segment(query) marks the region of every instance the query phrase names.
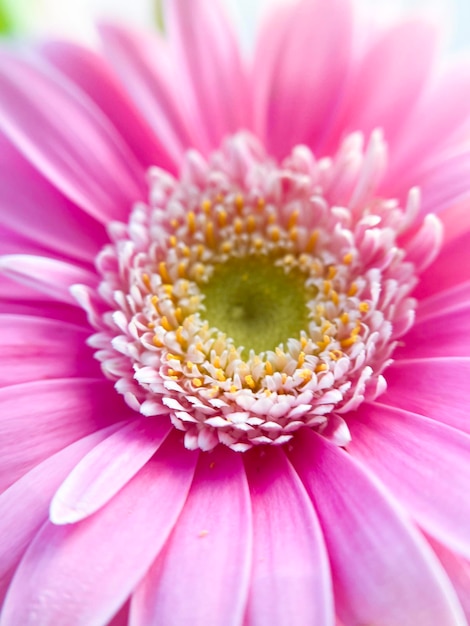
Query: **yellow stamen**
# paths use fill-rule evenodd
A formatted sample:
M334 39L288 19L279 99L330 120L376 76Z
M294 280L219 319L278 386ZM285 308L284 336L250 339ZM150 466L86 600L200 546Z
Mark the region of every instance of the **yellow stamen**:
M166 264L164 261L160 261L162 262L159 262L159 272L162 279L164 283L170 283L172 282L169 274L167 268Z
M142 281L146 288L150 291L151 289L150 278L148 274L144 273L142 276Z
M201 206L202 211L207 214L210 213L212 206L212 204L210 200L208 199L206 199L202 201Z
M235 232L237 235L241 235L243 231L243 221L239 218L235 218L234 223L234 228Z
M191 234L194 234L196 229L196 217L194 212L193 211L189 211L187 215L187 221L188 229Z
M234 201L234 204L236 209L240 214L243 209L244 205L244 199L242 195L240 194L239 194L235 197Z
M347 293L347 294L349 297L353 297L358 291L358 287L357 283L353 282L350 287Z
M309 239L306 245L306 252L311 253L314 249L318 240L319 234L318 230L314 230L310 235Z
M249 215L246 222L247 230L248 233L253 233L256 228L256 221L253 215Z
M214 228L214 224L212 221L208 221L206 225L206 234L205 232L207 245L210 247L214 247L215 243Z
M252 376L253 375L246 375L244 378L246 384L252 389L256 388L255 387L255 382Z
M160 320L160 324L164 329L165 330L169 332L169 331L173 330L173 328L168 319L166 316L162 316Z

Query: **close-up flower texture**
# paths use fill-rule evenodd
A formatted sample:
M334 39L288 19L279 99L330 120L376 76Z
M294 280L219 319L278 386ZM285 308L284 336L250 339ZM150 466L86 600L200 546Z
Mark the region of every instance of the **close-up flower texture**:
M470 621L470 59L445 52L439 26L417 15L375 25L353 0L304 0L272 7L261 21L253 46L241 45L239 32L217 0L169 0L163 4L163 30L105 22L96 27L99 39L93 47L52 38L4 40L0 49L0 626L463 626Z

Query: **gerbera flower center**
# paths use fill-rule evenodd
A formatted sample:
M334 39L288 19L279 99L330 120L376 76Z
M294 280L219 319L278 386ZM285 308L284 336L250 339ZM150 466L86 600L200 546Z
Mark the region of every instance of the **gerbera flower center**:
M99 293L111 310L101 316L100 332L91 339L106 374L112 378L130 406L148 416L169 415L175 427L185 432L185 445L209 450L220 442L242 451L254 445L288 442L295 430L306 425L327 432L344 425L340 416L386 389L383 375L398 336L404 333L413 319L414 301L407 296L416 283L415 269L397 240L407 218L396 201L375 198L374 185L382 167L380 136L375 134L367 155L359 151L358 135L347 139L336 159L316 161L308 149L299 146L281 166L268 159L254 139L242 134L233 138L207 162L193 152L189 152L179 181L154 167L150 174L150 202L135 205L128 225L116 224L110 228L114 243L104 249L96 261L103 278Z
M243 355L252 350L256 353L271 351L287 342L292 337L300 338L301 332L307 329L309 324L307 303L310 290L306 286L307 275L288 267L282 267L283 259L277 260L271 257L257 254L244 258L234 258L216 267L207 283L201 286L205 318L211 326L219 329L232 339L234 344L243 348Z

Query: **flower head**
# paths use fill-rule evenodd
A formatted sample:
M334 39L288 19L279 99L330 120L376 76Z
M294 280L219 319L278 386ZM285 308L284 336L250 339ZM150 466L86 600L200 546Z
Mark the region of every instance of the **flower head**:
M218 4L204 0L167 2L168 37L108 26L101 29L105 57L68 43L49 42L29 52L3 50L0 71L0 141L4 162L0 175L2 256L0 333L6 350L0 369L1 442L0 592L4 600L0 624L120 624L307 625L311 624L464 625L470 589L469 423L467 418L469 254L467 109L461 98L470 88L470 71L463 67L431 73L434 31L422 21L406 22L362 40L354 30L349 0L305 0L273 13L260 32L257 49L246 67Z

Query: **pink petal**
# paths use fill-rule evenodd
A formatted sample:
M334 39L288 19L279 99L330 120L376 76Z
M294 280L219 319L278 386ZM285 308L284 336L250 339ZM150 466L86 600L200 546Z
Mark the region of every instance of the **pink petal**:
M466 624L452 588L437 560L421 536L408 521L405 514L391 498L381 484L358 463L342 450L315 433L305 430L294 442L291 456L293 463L309 492L318 512L327 544L332 569L337 615L346 626L360 624L383 624L388 626L449 625Z
M0 553L2 557L0 561L0 600L2 600L15 568L20 560L30 542L47 519L50 500L60 483L77 462L90 450L111 433L119 426L113 425L103 430L97 431L65 448L59 452L49 457L25 475L8 489L0 494Z
M4 137L0 137L0 154L2 155L0 173L0 205L2 209L2 224L13 232L63 257L72 257L82 263L92 263L97 253L106 240L106 234L102 225L77 207L54 188ZM2 254L7 252L3 247L6 241L6 236L2 243ZM21 252L28 251L24 246ZM19 182L27 180L27 184Z
M69 291L70 286L79 283L94 286L97 282L97 276L93 273L70 263L46 257L21 254L13 254L0 257L0 272L32 288L42 292L47 296L69 304L77 303Z
M341 98L351 50L351 7L349 2L344 0L331 0L327 2L314 2L304 0L286 8L273 12L270 20L266 22L259 38L254 61L253 82L257 133L263 138L270 154L282 159L296 143L306 143L315 148L331 124Z
M458 312L467 307L470 300L470 280L436 293L431 296L420 301L416 317L416 323L418 324L434 317L449 315L454 312Z
M462 62L458 61L448 68L434 81L430 83L428 88L418 103L413 109L394 144L393 157L384 184L398 193L397 182L401 190L405 190L420 180L446 142L468 122L468 102L470 98L470 74L467 59ZM447 94L444 99L441 94ZM417 48L412 54L417 52Z
M235 132L243 128L250 128L247 81L240 57L235 36L230 24L222 10L222 3L211 0L192 0L189 7L187 0L172 0L164 3L166 25L168 29L170 43L174 46L176 68L180 77L179 85L188 85L190 89L180 90L180 95L187 104L187 112L195 125L203 130L211 147L218 147L226 134Z
M100 377L100 370L98 365L92 357L92 352L86 345L86 340L89 334L86 330L75 325L60 321L24 315L0 315L0 344L2 348L2 358L0 362L0 387L42 379L77 377Z
M69 526L55 526L47 522L33 541L19 566L6 598L2 616L2 626L31 626L39 623L43 626L55 626L59 624L101 626L113 617L142 577L164 545L182 509L188 493L198 455L186 450L177 437L167 441L153 458L105 507L82 522Z
M145 169L152 165L157 165L167 170L174 170L175 166L169 157L165 148L132 102L130 95L123 89L109 67L100 57L90 50L72 43L55 41L45 43L41 48L42 55L55 67L84 91L96 104L125 140L139 162Z
M46 380L10 386L0 389L0 411L2 418L0 425L0 489L4 489L41 461L75 441L102 427L128 416L130 412L108 381L89 379L65 379L61 380Z
M420 278L420 282L417 287L413 295L420 299L429 297L444 289L449 289L456 286L460 283L467 281L470 277L470 230L463 231L461 235L446 243L435 260L423 273Z
M439 357L449 357L460 356L464 357L470 354L470 299L466 305L457 310L433 316L415 324L401 341L402 345L394 352L394 357L397 361Z
M470 151L466 150L455 155L446 155L442 158L438 159L436 163L429 167L423 175L420 185L422 193L422 208L425 213L433 212L438 213L441 218L448 213L450 219L446 219L445 233L448 238L448 226L453 224L456 233L462 219L468 218L470 211L468 211L469 200L468 196L469 192L468 183L470 175Z
M135 626L148 626L152 624L206 626L211 624L238 625L242 623L248 589L251 554L251 515L247 480L240 455L220 446L212 454L202 454L187 502L165 549L147 574L135 593L131 603L131 623Z
M282 451L272 447L260 453L256 451L247 456L245 461L251 494L253 514L253 560L249 598L246 615L246 623L250 626L269 626L319 624L326 626L334 624L334 615L329 563L323 538L315 512L302 484Z
M427 80L432 67L436 43L436 30L432 25L420 20L408 20L388 29L369 47L364 56L354 67L336 124L338 138L348 132L360 130L368 135L376 128L381 128L387 141L391 143L390 158L393 159L396 134L409 116Z
M171 425L167 419L137 418L127 423L123 424L122 428L98 445L77 464L59 488L52 501L50 511L50 519L55 524L70 524L84 519L102 507L142 468L161 445L170 430Z
M2 94L0 109L0 127L32 164L71 200L98 220L105 223L111 219L126 219L132 203L145 197L144 173L123 141L96 106L63 77L38 65L31 65L18 58L6 56L3 51L0 69L0 87Z
M388 387L386 394L380 397L380 402L395 407L431 418L464 431L470 433L470 423L468 409L470 402L470 358L448 357L432 358L401 360L397 361L386 372Z
M167 41L155 35L141 31L135 32L127 28L122 28L116 25L106 24L99 27L99 32L104 44L104 53L114 68L117 76L152 129L155 136L159 137L174 163L180 163L185 148L199 146L197 128L190 124L182 108L183 104L177 91L174 78L175 72L171 64L171 56ZM168 168L172 173L175 166Z
M428 533L450 548L469 558L470 554L470 500L467 495L470 482L470 466L468 462L470 451L470 436L437 422L403 410L376 404L364 406L348 421L352 436L352 441L348 448L351 454L360 459L384 482L422 528ZM405 396L408 385L402 390Z

